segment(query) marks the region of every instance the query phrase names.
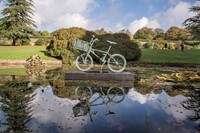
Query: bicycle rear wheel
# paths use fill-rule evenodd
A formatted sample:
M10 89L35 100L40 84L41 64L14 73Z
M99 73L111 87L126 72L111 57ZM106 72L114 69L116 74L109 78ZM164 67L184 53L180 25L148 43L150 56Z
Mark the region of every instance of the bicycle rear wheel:
M118 54L115 54L111 55L111 56L108 60L108 66L111 71L116 72L121 72L125 69L127 62L126 64L126 60L122 55Z
M93 67L93 60L91 56L86 54L85 52L84 54L82 54L76 58L76 67L81 71L87 71Z

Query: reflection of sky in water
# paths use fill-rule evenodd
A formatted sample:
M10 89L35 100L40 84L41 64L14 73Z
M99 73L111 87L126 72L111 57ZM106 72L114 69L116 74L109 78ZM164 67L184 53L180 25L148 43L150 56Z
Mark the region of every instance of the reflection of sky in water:
M34 100L32 101L33 113L32 119L29 125L33 130L34 132L43 133L70 132L80 132L80 127L84 125L88 120L88 119L83 116L83 117L74 118L72 108L74 105L78 103L78 101L76 100L71 100L66 98L60 99L62 98L57 97L53 94L52 89L49 85L48 87L44 88L40 87L34 92L37 94Z
M149 94L143 95L137 92L134 88L130 89L125 98L121 103L108 103L107 105L91 106L91 115L93 122L90 121L89 113L84 116L74 117L72 108L80 101L76 100L71 100L67 98L60 98L54 95L51 86L44 87L46 88L41 87L37 88L34 93L36 93L35 99L31 103L33 111L31 121L27 124L32 129L34 133L94 133L103 133L101 132L110 133L121 133L119 132L128 133L187 133L194 132L194 127L198 124L188 120L186 116L191 115L192 112L183 108L181 105L182 101L186 100L187 98L181 95L179 95L172 97L165 92L164 91L160 94ZM0 118L1 120L5 119L3 112L0 111ZM114 114L107 115L109 111L114 112ZM93 114L92 112L97 112ZM0 127L1 129L4 127Z
M168 114L173 116L175 118L180 120L184 120L187 119L187 116L191 115L191 112L185 109L181 104L183 101L187 100L187 98L181 95L178 95L173 97L169 96L164 90L161 94L154 94L154 93L143 95L139 93L133 89L130 89L127 95L128 95L129 99L130 98L134 101L136 101L140 103L141 104L146 104L151 106L155 108L156 109L161 109Z

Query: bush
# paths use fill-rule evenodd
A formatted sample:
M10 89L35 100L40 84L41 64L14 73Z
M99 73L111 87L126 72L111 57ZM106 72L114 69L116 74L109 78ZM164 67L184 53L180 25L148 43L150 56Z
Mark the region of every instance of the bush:
M44 45L44 40L40 38L35 42L36 47L37 46L41 46Z
M127 59L126 60L130 61L134 61L139 60L139 59L141 56L141 49L139 49L139 44L140 43L129 40L125 40L121 42L122 46L120 44L117 49L117 47L115 48L116 52L118 51L121 53L119 54L125 55L123 56Z
M139 42L133 41L132 41L128 39L126 38L130 38L129 36L125 37L123 37L127 39L117 38L115 34L104 34L106 35L101 35L97 37L99 40L93 47L97 49L98 49L102 50L107 51L107 50L109 47L108 42L107 44L107 40L113 41L118 43L116 45L112 45L112 47L110 53L113 54L118 53L123 55L126 59L126 60L130 61L134 61L139 59L141 56L141 50L139 48L139 44L140 46Z
M30 45L30 40L28 39L22 39L21 41L21 45Z
M62 56L62 61L64 64L68 64L71 65L75 59L74 54L74 53L68 50L64 50L64 51L61 56Z
M2 41L1 43L0 41L0 46L4 46L11 45L7 42L9 41Z
M53 38L50 42L49 46L47 46L48 53L52 56L60 58L62 58L63 62L63 63L70 64L76 57L76 56L80 54L80 51L73 48L74 43L76 39L82 39L80 40L90 41L92 35L95 35L95 33L90 31L85 30L81 28L70 28L66 29L61 29L56 31L52 33L53 37ZM141 52L138 46L138 43L131 41L129 35L125 34L118 33L116 34L110 34L96 35L96 37L100 40L92 46L94 47L94 48L102 50L107 50L109 46L106 41L108 40L117 42L119 44L113 46L111 50L111 53L118 53L124 55L127 60L136 60L140 58L141 54Z
M149 43L144 43L142 46L142 48L146 49L150 49L150 47Z

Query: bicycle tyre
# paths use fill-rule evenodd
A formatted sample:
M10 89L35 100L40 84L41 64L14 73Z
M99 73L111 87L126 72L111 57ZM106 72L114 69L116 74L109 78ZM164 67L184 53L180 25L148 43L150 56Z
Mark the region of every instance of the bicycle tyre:
M113 54L113 56L112 54L108 60L108 66L111 71L116 72L121 72L125 69L127 62L126 64L126 59L124 58L125 57L119 54Z
M87 101L91 98L93 94L92 95L92 91L90 87L84 87L80 86L76 88L75 91L75 95L80 101L84 101L87 100Z
M82 54L76 58L76 59L75 63L77 68L81 71L86 71L90 70L93 66L93 60L91 56L89 54L88 56L85 52L84 54ZM87 57L85 56L87 55ZM86 58L88 59L85 59Z
M108 99L114 103L119 103L123 101L125 97L125 93L123 88L119 87L112 87L108 89L107 94Z

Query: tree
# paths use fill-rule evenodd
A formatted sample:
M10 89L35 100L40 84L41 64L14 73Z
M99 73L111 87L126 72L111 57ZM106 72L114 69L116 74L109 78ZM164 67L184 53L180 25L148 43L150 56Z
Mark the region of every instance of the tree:
M144 27L141 29L140 29L135 33L134 38L137 39L153 39L154 38L156 34L153 30L152 28Z
M173 26L169 28L166 32L165 39L174 40L188 40L192 38L192 36L189 30L187 29L180 28L175 26Z
M101 35L109 33L103 28L99 29L98 29L94 31L97 35Z
M197 14L193 17L186 19L183 23L183 25L192 30L192 32L195 37L195 38L200 39L200 6L194 6L190 8L190 11L195 13ZM199 1L200 4L200 0L196 0Z
M32 8L34 6L33 4L33 0L7 0L7 2L6 6L2 11L2 15L5 16L1 19L0 20L0 34L2 34L6 37L13 40L12 45L16 45L17 40L24 39L29 39L29 36L32 34L36 34L36 33L33 28L35 27L35 28L37 27L35 23L32 19L31 14L32 16L34 12Z
M50 37L51 36L49 32L45 30L46 31L41 32L41 36L46 37Z
M165 36L164 30L160 28L157 28L154 30L156 34L155 38L164 38Z

